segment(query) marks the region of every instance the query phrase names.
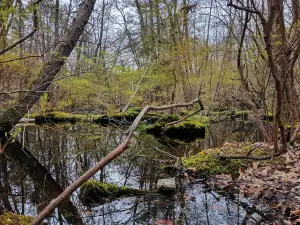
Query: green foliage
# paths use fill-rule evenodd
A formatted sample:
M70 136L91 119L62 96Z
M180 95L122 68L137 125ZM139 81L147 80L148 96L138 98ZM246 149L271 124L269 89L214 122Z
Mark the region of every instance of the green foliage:
M45 92L40 98L40 104L39 102L40 108L40 112L43 116L45 114L47 109L49 108L47 107L48 101L48 94Z

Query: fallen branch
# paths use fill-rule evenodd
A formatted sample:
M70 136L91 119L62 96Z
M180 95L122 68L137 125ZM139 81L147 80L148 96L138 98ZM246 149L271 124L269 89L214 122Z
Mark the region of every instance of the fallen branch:
M4 154L8 158L14 160L18 166L24 170L30 176L33 181L47 193L49 193L46 200L51 200L50 196L57 196L64 191L63 190L51 175L47 169L41 164L27 148L19 142L8 135L8 139L3 147L4 151L0 154ZM71 202L69 198L65 198L62 202L58 208L59 212L63 215L69 225L70 224L82 225L84 224L77 209L73 203Z
M91 168L80 177L76 180L57 197L51 201L47 207L35 218L36 219L29 224L31 225L37 225L41 223L57 206L75 191L85 182L90 178L96 173L109 163L126 150L128 145L144 115L150 110L157 110L155 111L169 109L177 107L185 107L192 106L200 101L197 99L193 101L188 103L182 103L163 106L159 107L146 105L143 109L135 119L132 124L127 133L127 135L122 143L94 166L95 167Z
M275 154L273 155L263 156L259 156L243 155L220 155L216 156L217 158L222 159L244 159L261 160L267 160L274 159L274 158L279 156L283 153L281 152Z

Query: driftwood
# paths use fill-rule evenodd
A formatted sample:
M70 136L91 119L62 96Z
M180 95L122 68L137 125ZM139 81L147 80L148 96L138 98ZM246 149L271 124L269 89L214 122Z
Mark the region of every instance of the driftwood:
M145 114L150 110L162 110L169 109L177 107L186 107L191 106L199 102L199 98L195 100L188 103L183 103L168 105L159 107L147 105L143 109L136 118L127 132L127 134L123 142L115 149L93 167L91 168L80 177L76 180L57 197L51 201L49 205L38 215L30 225L37 225L41 223L48 215L76 190L85 182L105 166L126 150L131 139L134 135L135 131L142 119Z

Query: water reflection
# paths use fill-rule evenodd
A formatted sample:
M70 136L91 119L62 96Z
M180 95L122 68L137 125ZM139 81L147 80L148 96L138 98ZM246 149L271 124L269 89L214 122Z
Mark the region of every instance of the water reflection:
M243 221L246 214L244 209L224 197L205 193L202 185L195 185L191 188L187 188L184 194L173 198L154 195L140 198L134 197L120 199L104 205L92 208L84 207L77 197L78 192L74 193L71 199L78 209L86 224L210 224L238 224ZM64 124L65 125L43 126L21 126L15 131L20 142L24 144L47 169L62 187L66 188L79 176L122 142L124 130L114 127L101 127L90 124L78 124L74 125ZM93 177L97 180L131 187L149 190L155 189L156 181L161 177L160 168L160 162L176 163L170 154L176 156L185 156L196 153L205 148L219 146L225 141L257 141L260 137L258 133L252 126L241 121L234 123L212 124L207 130L206 139L186 145L162 145L152 136L136 133L138 138L133 139L128 150ZM49 194L32 180L18 163L0 155L1 164L0 171L0 184L1 204L6 210L28 215L34 215L48 203ZM47 220L48 224L66 224L62 216L57 211ZM183 196L191 196L190 200ZM166 151L169 155L162 153Z

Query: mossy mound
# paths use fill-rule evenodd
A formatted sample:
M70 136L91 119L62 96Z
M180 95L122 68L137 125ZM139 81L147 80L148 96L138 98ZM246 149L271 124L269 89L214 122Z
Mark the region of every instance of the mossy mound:
M194 120L187 120L177 124L173 125L167 125L166 126L167 122L160 122L148 127L145 129L146 133L151 134L158 138L162 138L162 135L167 138L169 138L176 142L180 143L189 143L194 141L197 139L201 139L205 138L205 130L206 124L201 122L196 119L192 119Z
M188 168L193 167L197 168L197 174L201 176L209 176L213 174L223 174L221 173L230 174L237 174L238 170L245 163L241 160L227 160L219 159L215 156L217 155L215 149L207 149L209 150L202 151L196 155L186 158L183 159L184 166Z
M246 142L244 143L226 143L220 148L213 148L202 151L196 155L192 156L188 158L183 158L183 162L184 166L188 168L193 167L197 169L197 174L201 176L208 176L214 174L223 174L221 173L227 174L238 175L239 168L245 166L249 160L240 160L236 159L232 160L228 159L222 159L218 158L218 155L238 155L245 156L252 149L256 146L256 143L252 144ZM257 156L270 155L270 150L266 147L259 147L254 150L250 155Z
M20 215L13 213L5 213L1 215L0 216L0 225L28 225L32 222L34 218L33 217L23 216L25 215Z
M191 122L187 121L174 126L172 126L168 128L165 130L165 134L169 137L175 139L184 140L188 142L190 142L198 138L204 138L205 136L205 125L199 122Z
M79 198L84 205L100 205L108 202L123 196L127 196L138 195L146 194L147 192L142 190L134 189L126 187L120 187L116 185L112 184L105 183L94 180L90 180L86 182L80 187Z

